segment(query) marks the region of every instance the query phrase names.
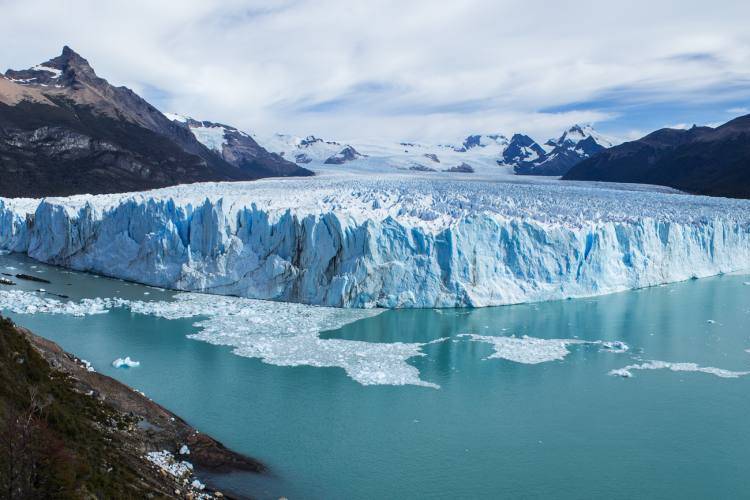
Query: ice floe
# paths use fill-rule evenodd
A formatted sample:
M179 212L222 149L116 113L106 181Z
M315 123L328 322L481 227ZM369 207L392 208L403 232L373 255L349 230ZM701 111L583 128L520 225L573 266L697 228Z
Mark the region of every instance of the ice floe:
M169 301L146 301L111 298L85 299L77 302L43 298L32 291L0 292L0 308L23 314L43 313L83 315L104 313L113 308L120 307L130 309L133 313L151 315L168 319L201 318L195 325L200 331L188 337L216 345L231 346L236 355L260 359L265 363L280 366L342 367L352 379L364 385L418 385L428 387L438 386L420 379L418 369L407 363L407 359L423 356L424 343L380 343L335 339L320 339L319 334L324 331L334 330L358 320L372 317L381 313L383 309L343 309L191 293L178 293Z
M723 378L736 378L749 375L750 371L732 371L720 368L699 366L697 363L675 362L668 362L656 360L652 360L639 364L632 364L619 369L611 370L608 375L630 378L633 376L632 370L660 370L664 369L677 372L697 372L711 374Z
M526 336L519 337L513 336L488 336L473 334L463 334L458 336L468 338L473 341L487 343L493 346L494 352L485 359L502 359L527 364L535 364L564 359L570 352L568 347L574 345L598 345L604 350L617 353L621 353L627 351L629 347L625 343L618 341L590 341L575 339L545 339Z
M422 343L381 343L336 339L320 339L320 332L337 329L358 320L373 317L383 310L346 309L310 306L230 297L221 297L190 293L176 294L174 301L131 301L128 306L135 313L153 315L170 319L197 317L207 317L194 324L201 331L188 337L217 345L231 346L236 355L260 359L266 363L279 366L339 367L344 369L349 377L363 385L417 385L431 387L438 386L420 379L418 369L407 363L407 359L423 356Z

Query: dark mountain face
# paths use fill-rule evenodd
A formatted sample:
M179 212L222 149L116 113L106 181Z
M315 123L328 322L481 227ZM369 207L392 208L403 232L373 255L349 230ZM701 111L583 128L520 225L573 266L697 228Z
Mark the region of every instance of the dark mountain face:
M544 144L552 149L544 152L538 157L517 163L514 169L516 174L529 175L561 176L565 174L574 166L583 160L605 149L604 145L600 144L592 134L592 129L585 129L578 125L569 128L558 140L549 140Z
M715 129L708 127L694 127L688 130L662 129L637 140L608 149L576 165L562 178L572 180L588 180L665 185L693 193L729 197L750 198L750 115L733 120Z
M172 122L156 109L129 89L110 85L107 81L97 76L86 60L66 46L60 56L27 70L18 71L10 70L0 77L0 196L15 197L21 196L36 197L92 193L106 193L148 189L177 184L204 181L249 180L271 175L270 169L255 168L252 161L243 162L244 167L232 164L200 143L188 129Z
M520 164L526 162L532 162L545 154L544 149L529 136L521 134L514 134L511 139L507 147L503 153L503 161L507 164Z
M364 156L351 146L345 146L340 152L332 156L325 160L324 164L331 164L338 165L343 164L347 162L355 160Z

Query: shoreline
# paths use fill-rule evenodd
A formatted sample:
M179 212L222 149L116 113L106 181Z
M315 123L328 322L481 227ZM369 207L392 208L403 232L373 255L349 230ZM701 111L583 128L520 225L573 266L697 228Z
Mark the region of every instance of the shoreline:
M104 440L121 443L117 450L127 455L128 466L135 469L149 489L159 484L151 493L170 498L209 498L213 497L248 498L245 494L223 490L216 476L233 472L268 473L267 467L259 461L232 451L218 441L194 428L179 416L153 401L140 392L110 377L95 371L77 356L67 352L54 342L38 335L0 315L4 335L11 336L14 331L31 346L48 367L51 381L56 379L55 375L63 375L67 385L62 389L77 393L74 397L89 397L106 411L116 415L107 418L119 421L117 428L99 429L108 436ZM203 481L201 473L207 474L211 478ZM13 356L18 349L14 350L6 356ZM102 428L101 423L95 423L95 427ZM74 443L81 446L88 443Z

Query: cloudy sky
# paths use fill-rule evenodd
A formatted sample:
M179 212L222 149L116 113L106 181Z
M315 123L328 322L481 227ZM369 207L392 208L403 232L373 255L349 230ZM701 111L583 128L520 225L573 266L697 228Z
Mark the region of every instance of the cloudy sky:
M345 140L371 138L448 141L476 132L525 132L544 140L574 122L592 122L601 131L624 138L635 137L659 127L721 123L736 115L750 112L750 2L743 0L694 1L690 0L568 1L438 0L289 0L271 1L237 0L121 1L0 0L0 66L22 69L56 56L66 43L89 60L99 75L116 84L131 87L161 109L227 123L258 133L280 131L302 135L313 134Z

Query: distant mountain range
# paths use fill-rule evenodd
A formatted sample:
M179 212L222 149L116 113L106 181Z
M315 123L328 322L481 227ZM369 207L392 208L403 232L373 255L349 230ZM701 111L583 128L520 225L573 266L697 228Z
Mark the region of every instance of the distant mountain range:
M312 175L309 171L264 150L251 139L228 127L224 128L228 133L218 149L206 147L184 123L174 122L128 88L113 86L98 76L86 60L66 45L60 56L26 70L9 70L0 77L0 196L43 196L117 192L146 189L202 181L249 180L272 175Z
M456 145L429 145L411 142L387 144L350 144L308 136L304 138L281 134L265 137L254 136L231 126L160 111L126 87L116 87L99 77L84 58L66 46L60 56L25 70L9 70L0 76L0 197L32 197L136 191L194 182L251 180L273 176L309 176L315 170L350 169L374 173L392 170L410 171L420 175L530 175L561 176L565 179L660 184L694 193L735 197L750 197L750 115L735 119L720 127L694 127L688 130L661 129L643 138L615 146L614 141L596 132L590 125L574 125L557 137L540 144L526 134L473 134Z
M404 169L426 172L433 171L468 172L468 162L481 163L510 168L514 174L560 176L567 172L572 166L598 152L612 146L613 141L599 134L589 125L573 125L557 139L551 139L541 145L525 134L515 134L509 139L502 134L470 135L459 145L442 145L432 146L410 142L402 142L396 145L379 144L375 145L344 144L337 141L325 141L314 136L303 138L280 134L267 138L256 138L264 147L299 164L312 164L337 165L365 163L378 163ZM439 169L433 164L447 158L456 164L446 169Z
M672 187L692 193L727 197L750 198L750 114L732 120L717 128L694 126L688 130L660 129L638 140L624 143L601 152L575 165L563 178L569 180L578 180L657 184Z

